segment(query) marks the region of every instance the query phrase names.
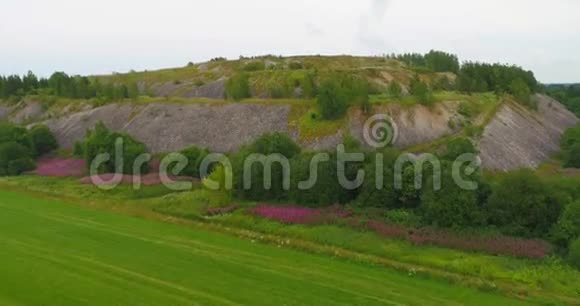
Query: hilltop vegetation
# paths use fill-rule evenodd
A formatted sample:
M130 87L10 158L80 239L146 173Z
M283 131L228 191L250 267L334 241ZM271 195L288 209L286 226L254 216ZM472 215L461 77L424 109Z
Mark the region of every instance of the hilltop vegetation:
M456 55L438 51L432 51L424 55L411 54L364 57L340 56L302 56L290 57L264 56L231 60L216 58L204 63L197 64L189 63L186 67L153 71L133 72L103 76L70 76L62 72L56 72L48 78L39 78L31 72L24 76L13 75L0 78L0 98L16 100L27 95L53 96L80 99L95 99L110 101L144 96L228 98L236 101L246 98L299 98L310 99L318 96L323 85L333 86L333 90L350 92L344 94L350 104L361 104L364 109L367 100L358 98L384 94L397 98L408 95L415 96L420 103L431 103L433 92L457 90L465 93L494 91L498 94L509 93L524 100L539 87L532 72L513 66L467 62L461 65ZM340 83L339 87L330 83ZM343 100L337 97L337 103Z

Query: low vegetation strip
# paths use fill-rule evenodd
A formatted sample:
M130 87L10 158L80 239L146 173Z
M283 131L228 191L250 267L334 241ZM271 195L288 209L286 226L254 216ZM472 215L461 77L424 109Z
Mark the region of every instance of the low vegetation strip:
M270 305L289 304L312 305L398 305L403 304L428 305L476 303L480 305L495 304L525 305L525 300L511 300L504 297L438 281L369 266L254 243L223 234L201 230L191 231L179 226L99 211L3 190L0 194L0 230L3 234L0 238L0 258L6 264L0 265L0 274L4 285L0 287L0 302L5 305L103 305L112 303L122 305Z

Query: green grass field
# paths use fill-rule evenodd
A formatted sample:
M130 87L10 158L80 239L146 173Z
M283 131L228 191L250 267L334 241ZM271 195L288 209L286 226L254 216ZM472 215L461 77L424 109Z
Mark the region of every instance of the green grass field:
M7 305L339 305L428 305L479 304L514 305L524 303L519 300L511 300L490 292L481 292L442 281L409 275L383 268L345 261L252 242L224 234L102 211L54 200L47 200L24 194L2 190L0 194L0 273L0 304Z

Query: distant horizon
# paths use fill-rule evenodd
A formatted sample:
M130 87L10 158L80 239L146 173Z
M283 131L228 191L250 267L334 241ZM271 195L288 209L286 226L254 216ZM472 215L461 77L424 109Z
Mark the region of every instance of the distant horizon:
M72 76L77 75L90 77L105 76L115 74L125 74L130 73L133 71L138 73L145 72L172 69L184 68L188 63L199 64L210 62L211 59L221 57L229 61L233 61L237 60L241 57L250 58L257 58L271 56L281 56L285 58L300 57L312 57L316 56L331 57L345 56L360 57L379 57L391 54L391 53L378 54L374 55L354 54L342 54L338 53L334 54L330 53L326 54L315 53L313 54L292 54L288 55L270 54L244 55L240 55L236 57L214 56L204 60L192 61L194 60L187 61L181 65L162 67L139 69L130 69L122 71L106 71L98 73L70 73L67 71L61 70L57 70L44 74L38 73L33 70L28 70L24 73L16 74L22 76L26 74L30 71L39 77L46 78L56 72L63 72ZM580 84L580 76L578 81L566 82L543 82L538 79L539 82L544 85L573 85ZM502 64L517 65L509 62L491 61L478 61L467 59L458 58L461 64L468 62L484 62L492 64L497 63ZM525 70L529 70L533 72L537 79L538 77L534 71L526 67L520 67ZM409 53L422 53L418 52L411 51L407 52L398 53L396 54ZM438 51L442 51L454 54L454 53L448 50L436 50ZM0 74L0 76L15 75L13 74Z

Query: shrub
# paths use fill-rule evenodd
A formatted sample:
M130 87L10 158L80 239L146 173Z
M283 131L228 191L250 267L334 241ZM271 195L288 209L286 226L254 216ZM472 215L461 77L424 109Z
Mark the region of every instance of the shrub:
M413 80L412 79L410 86L410 94L416 97L420 103L428 105L432 103L433 101L433 97L429 88L427 84L417 78Z
M32 155L31 151L26 147L19 143L12 141L8 142L0 143L0 175L16 175L28 170L32 170L34 168L34 164L30 165L29 161Z
M335 119L343 116L346 112L348 105L347 94L337 78L331 78L324 81L321 85L318 91L317 104L320 112L323 119Z
M441 190L435 190L431 188L426 189L422 195L421 200L421 210L424 221L428 224L440 227L453 227L457 228L484 225L486 217L481 206L479 195L476 191L459 187L452 178L452 171L450 162L442 162ZM468 178L479 184L481 180L478 176L477 171ZM432 186L432 181L429 179L427 187Z
M562 205L554 193L529 169L512 172L507 174L494 185L492 194L487 204L487 210L489 214L491 223L501 228L506 233L527 236L541 236L549 231L558 218L562 209Z
M580 236L580 200L567 205L558 220L552 231L553 240L559 245L563 247L567 246L572 240Z
M454 139L448 143L445 151L441 154L441 158L450 161L454 161L460 156L467 153L476 154L479 152L475 147L470 139L463 137L458 138Z
M573 145L569 150L564 153L564 167L569 168L580 168L580 143L576 143L578 144Z
M355 198L358 190L348 190L342 187L338 180L337 159L336 153L329 153L329 161L319 162L314 170L316 175L316 180L310 188L305 189L299 187L300 182L308 181L313 175L310 168L312 159L318 153L312 152L296 155L291 161L291 188L289 198L294 202L308 206L316 207L339 203L345 203L349 202ZM357 172L361 165L356 163L347 163L345 169L345 176L349 178L355 177Z
M239 73L234 75L227 80L225 84L225 94L228 99L236 100L240 100L245 98L249 98L251 96L249 84L249 75L246 73Z
M30 130L30 134L32 141L33 145L35 149L36 156L40 156L49 153L58 148L58 144L56 139L48 127L44 125L36 125Z
M294 70L303 69L304 67L302 63L297 61L294 61L290 62L288 66L289 66L289 69Z
M20 158L18 159L12 160L8 163L6 171L7 175L19 175L23 173L23 172L30 171L35 169L35 162L31 159L33 158L25 157L24 158Z
M194 145L181 150L179 153L185 156L188 161L188 165L177 175L189 176L193 177L200 178L200 173L199 171L201 163L205 157L209 154L209 150L200 148Z
M203 180L210 180L219 183L219 189L215 190L211 190L205 187L204 183L204 190L208 203L212 207L218 207L231 204L232 198L232 191L226 188L226 172L232 169L226 169L222 164L218 164L208 176L208 177Z
M395 162L401 153L391 149L387 149L382 152L382 167L377 166L377 162L375 158L371 159L364 167L365 173L365 179L358 195L357 200L358 205L366 207L374 207L394 209L405 208L415 208L419 205L420 195L420 191L414 188L414 181L415 177L414 168L409 164L404 165L402 172L402 181L401 188L395 188L394 182L395 172L394 168ZM423 179L429 175L424 172ZM382 183L377 181L378 178L382 178ZM378 184L380 188L376 188Z
M4 122L0 122L0 143L10 142L14 142L26 147L29 152L34 152L34 145L31 137L27 129L19 126L14 125L10 123Z
M568 262L573 266L578 269L580 269L580 238L578 238L571 243L570 246L568 254Z
M308 72L303 76L305 77L301 80L300 84L302 88L302 93L303 97L308 98L312 98L317 96L317 89L318 91L315 81L315 73L313 72Z
M232 158L232 162L234 170L234 176L236 189L240 191L241 195L252 200L270 200L277 201L287 199L288 193L283 187L283 166L278 162L273 162L271 168L271 188L268 189L264 188L265 170L261 163L257 161L251 164L251 185L249 189L244 189L244 165L251 154L259 154L267 157L273 154L290 159L300 152L300 147L290 138L285 134L279 132L275 132L270 134L266 134L255 140L254 142L238 151Z
M513 80L510 84L509 90L514 96L517 101L534 109L537 109L537 106L531 98L531 91L527 84L520 78L518 78Z
M565 151L570 149L576 144L580 143L580 124L575 127L567 129L564 133L561 139L560 145L562 150Z
M398 98L401 97L402 93L402 89L399 83L398 82L393 80L393 81L390 82L387 88L388 95L392 97Z
M133 174L133 168L135 160L142 154L147 152L146 147L144 144L134 139L127 134L112 132L101 122L98 122L94 128L87 131L83 143L83 154L87 167L91 168L91 163L99 154L104 153L110 154L110 159L106 162L102 163L97 170L100 173L111 173L120 171L125 174ZM116 142L120 139L123 143L122 157L116 157ZM117 158L123 158L122 169L116 169L115 163ZM147 163L143 163L140 170L144 174L148 169Z
M262 61L253 61L246 63L243 68L244 71L252 72L253 71L260 71L265 69L265 63Z

